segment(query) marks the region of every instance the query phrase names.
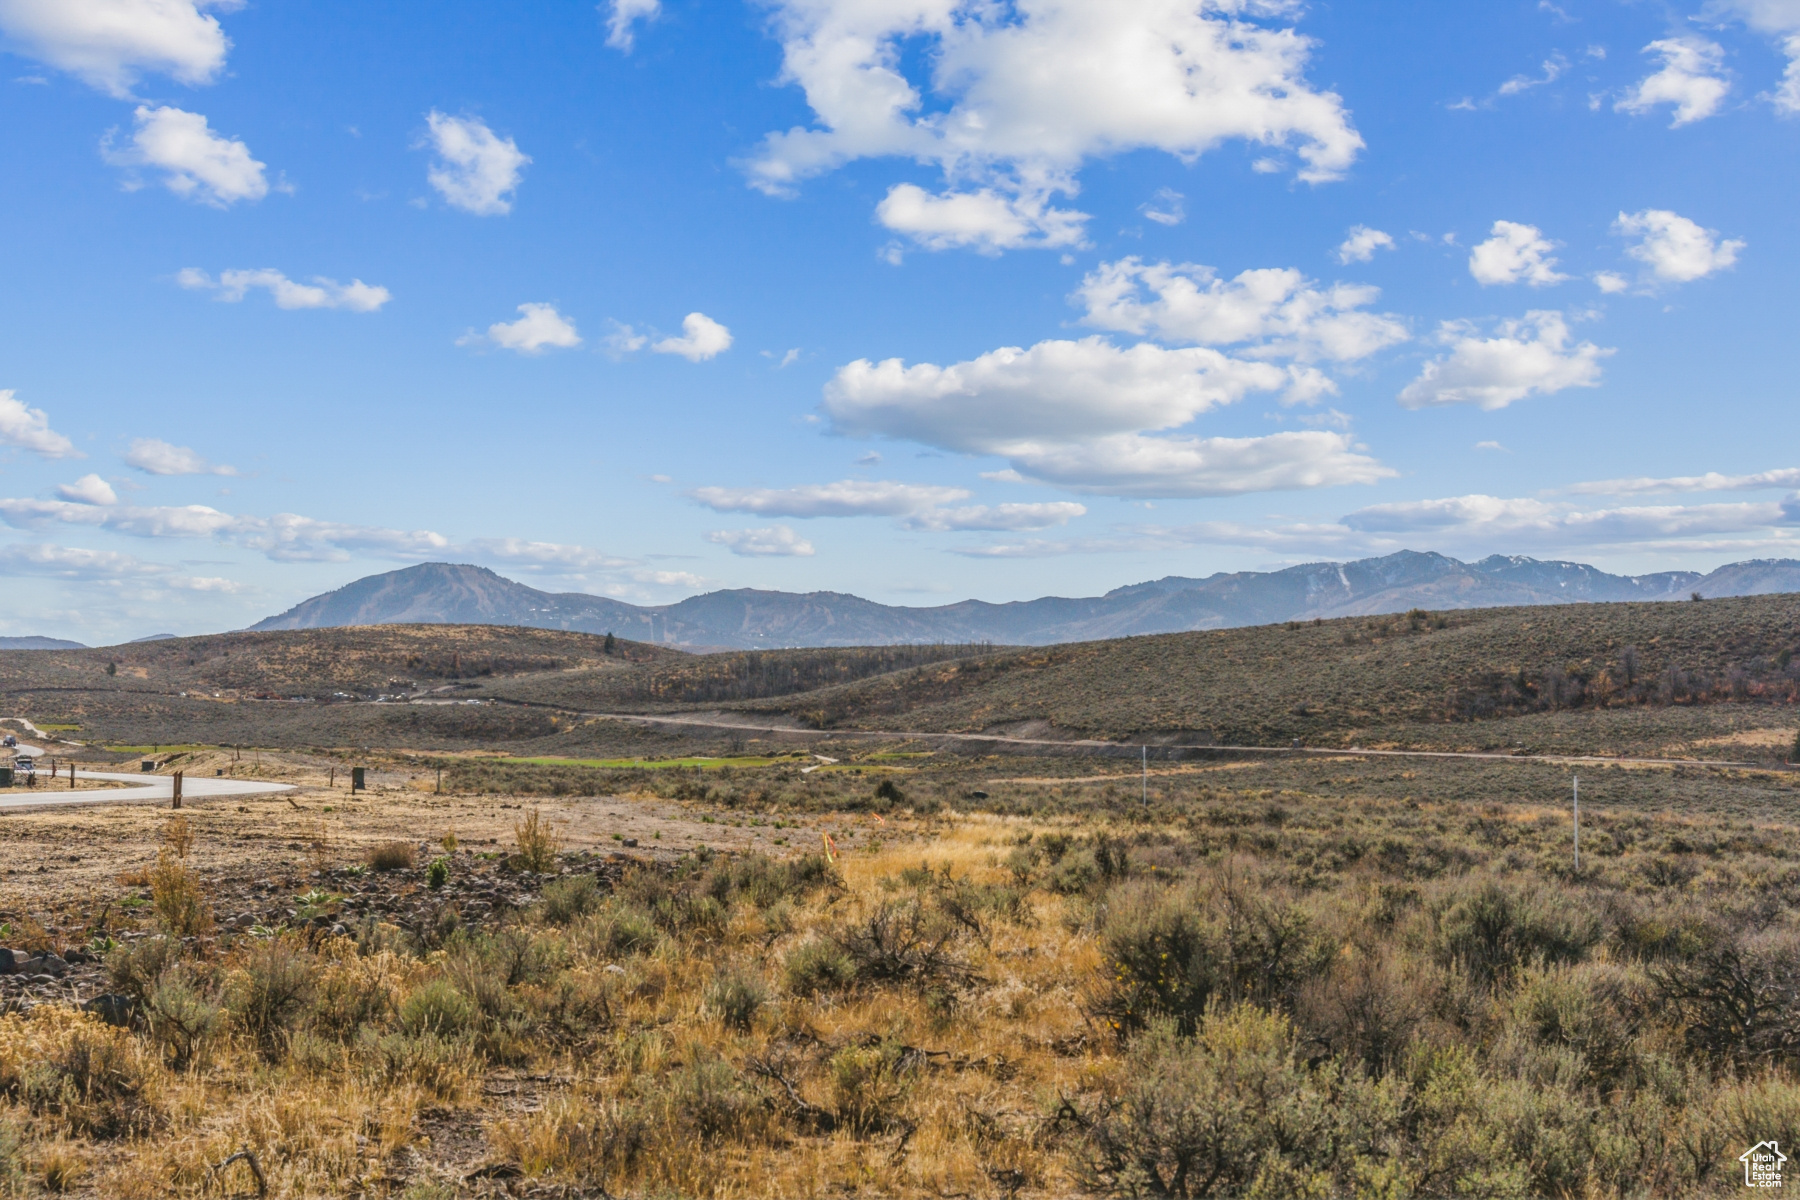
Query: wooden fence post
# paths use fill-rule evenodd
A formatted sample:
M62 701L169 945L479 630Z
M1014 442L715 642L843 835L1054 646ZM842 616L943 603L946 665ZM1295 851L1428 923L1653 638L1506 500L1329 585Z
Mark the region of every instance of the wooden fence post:
M172 809L178 809L182 808L183 788L183 772L178 771L172 775Z

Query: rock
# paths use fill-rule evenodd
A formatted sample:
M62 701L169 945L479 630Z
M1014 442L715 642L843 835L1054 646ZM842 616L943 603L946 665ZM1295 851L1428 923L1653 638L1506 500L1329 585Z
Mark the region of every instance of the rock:
M638 840L635 838L625 838L623 841L623 845L628 848L636 848L638 845Z
M102 1021L110 1025L124 1027L130 1024L135 1007L134 1002L129 996L109 993L97 996L83 1003L81 1007L84 1011L98 1015Z
M15 952L9 949L0 948L0 975L9 975L15 973L18 961L24 956L15 954Z
M67 973L69 966L65 960L55 954L42 954L15 963L15 972L24 975L52 979Z
M608 964L604 969L605 973L625 975L625 969L616 964Z
M97 957L89 952L84 948L77 948L67 952L64 956L67 962L71 964L85 964L99 961Z

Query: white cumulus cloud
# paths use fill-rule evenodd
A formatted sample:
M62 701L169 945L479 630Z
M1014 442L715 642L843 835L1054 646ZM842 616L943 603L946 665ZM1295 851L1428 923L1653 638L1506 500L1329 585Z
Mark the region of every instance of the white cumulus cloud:
M610 0L610 4L601 4L601 10L607 13L608 45L627 54L635 47L635 26L640 22L650 22L660 13L660 0Z
M1286 372L1272 364L1240 361L1205 347L1169 349L1146 343L1123 349L1098 336L1078 340L1049 340L1026 349L1008 346L947 367L925 362L908 367L901 359L855 361L840 369L826 387L824 407L838 431L854 436L885 435L967 453L1008 453L1015 447L1046 441L1066 441L1137 430L1174 428L1252 391L1277 391L1289 380Z
M1359 224L1350 228L1344 242L1337 247L1336 255L1340 264L1347 265L1353 262L1367 262L1372 260L1376 251L1380 249L1395 250L1395 241L1391 235L1383 231Z
M843 480L837 482L778 489L706 487L696 488L688 494L704 506L720 512L741 512L764 516L815 517L890 516L913 514L969 498L970 493L962 488L909 484L891 481Z
M1730 89L1730 84L1723 74L1724 51L1718 44L1707 39L1689 36L1656 40L1645 47L1645 53L1658 55L1662 62L1661 69L1646 77L1617 100L1614 110L1640 115L1664 104L1673 106L1672 128L1703 120L1718 111Z
M1647 275L1661 282L1689 282L1732 266L1746 243L1740 240L1718 240L1718 233L1668 210L1647 209L1633 214L1620 213L1613 226L1614 233L1637 240L1626 252L1645 266Z
M1556 272L1557 259L1552 255L1556 244L1544 238L1537 227L1498 219L1491 228L1491 236L1473 248L1468 265L1471 275L1483 285L1508 285L1521 282L1536 287L1558 284L1570 277Z
M491 324L485 334L469 333L458 339L458 345L478 345L484 343L530 355L540 354L545 348L570 348L580 345L582 340L571 320L564 317L551 303L524 303L516 309L522 314L516 321Z
M1464 322L1445 323L1439 338L1450 346L1450 354L1426 364L1421 375L1399 393L1400 404L1410 408L1466 403L1490 410L1502 408L1533 394L1550 394L1572 387L1597 387L1601 376L1600 360L1614 352L1585 341L1571 345L1572 334L1562 313L1552 311L1532 311L1522 319L1503 322L1497 336L1484 338Z
M1010 457L1018 469L1041 480L1081 493L1148 498L1216 497L1257 492L1375 483L1396 473L1361 451L1348 435L1321 431L1279 433L1260 437L1150 437L1137 434L1121 434L1080 442L1021 447Z
M1234 359L1209 347L1166 348L1146 343L1123 349L1097 336L1076 341L1050 340L1027 349L1008 347L950 366L862 360L843 366L827 386L823 406L837 431L854 436L878 435L907 439L959 453L1001 455L1017 473L1078 491L1131 496L1197 496L1370 481L1389 473L1343 435L1319 432L1279 434L1261 438L1209 438L1145 435L1177 429L1206 412L1255 391L1278 392L1294 380L1290 371L1272 364Z
M726 546L734 554L747 557L774 557L785 556L808 557L815 555L814 546L786 525L762 528L712 531L705 536L709 542Z
M1768 97L1778 111L1789 113L1800 112L1800 0L1713 0L1705 6L1703 16L1720 21L1739 20L1755 31L1775 37L1789 61L1782 81Z
M886 228L906 235L928 249L971 248L990 256L1008 248L1075 246L1083 243L1082 225L1088 214L1052 207L1045 194L1006 194L991 188L933 194L910 183L895 185L877 207L876 216Z
M134 112L135 127L128 145L118 148L110 134L102 149L108 162L133 170L143 168L161 172L163 185L184 198L222 208L240 201L259 201L269 190L264 164L253 158L245 142L213 133L205 116L168 106L154 107L139 105Z
M47 415L43 410L28 407L18 399L14 390L0 388L0 444L26 450L46 459L84 458L67 437L51 429Z
M1298 156L1300 178L1315 182L1341 176L1363 146L1337 94L1316 90L1304 77L1312 42L1291 27L1267 22L1294 9L1267 0L1046 2L1008 6L933 0L775 0L774 28L783 45L782 81L803 88L816 124L769 134L745 166L752 185L772 194L790 193L798 182L863 157L900 157L939 167L947 187L938 193L905 183L890 191L877 214L882 223L932 249L962 246L983 250L1076 244L1086 215L1053 205L1053 197L1078 192L1077 173L1087 158L1152 148L1189 159L1234 138ZM924 64L909 77L908 62Z
M500 138L478 117L453 117L433 109L427 116L430 142L439 160L428 168L428 181L451 206L476 215L499 215L511 212L511 196L519 186L522 168L532 161L511 138Z
M216 279L198 268L183 268L175 278L183 288L215 291L217 300L234 303L241 301L250 290L261 288L269 292L277 307L284 309L323 309L340 308L358 312L378 311L392 296L386 287L364 284L359 278L343 285L332 279L314 276L309 283L297 283L273 268L224 270Z
M727 327L699 312L691 312L683 320L683 336L661 339L650 346L652 352L682 356L691 362L710 360L731 347L733 339Z
M229 43L216 18L203 10L229 11L240 6L242 0L0 0L0 30L23 52L116 97L127 98L141 71L165 74L187 85L209 84L224 66Z
M100 475L89 473L71 484L58 485L57 494L65 500L90 505L114 505L119 500L115 491Z
M1149 263L1130 257L1098 266L1085 277L1075 296L1087 311L1083 322L1096 327L1185 343L1214 346L1243 345L1247 355L1342 362L1358 360L1407 338L1406 326L1393 317L1360 311L1378 299L1379 288L1338 283L1323 288L1294 269L1251 269L1225 281L1210 267L1194 264Z
M190 448L177 446L163 440L151 438L134 439L124 458L126 464L146 473L161 476L181 476L202 475L235 476L239 473L234 467L210 462Z

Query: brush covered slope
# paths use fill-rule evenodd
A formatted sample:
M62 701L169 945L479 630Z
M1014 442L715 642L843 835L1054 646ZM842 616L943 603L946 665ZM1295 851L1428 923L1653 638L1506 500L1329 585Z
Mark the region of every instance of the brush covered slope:
M79 725L95 737L133 744L192 742L277 745L508 746L537 753L605 753L597 714L733 711L732 720L819 729L1022 734L1167 743L1385 745L1482 749L1538 744L1568 751L1657 748L1786 724L1800 681L1800 597L1772 595L1697 603L1609 604L1408 613L1029 648L943 645L689 654L642 644L567 632L488 626L392 626L224 635L87 651L0 653L0 697L12 711Z
M713 705L790 718L811 727L946 732L1012 731L1057 736L1278 745L1294 738L1327 745L1378 726L1460 724L1568 710L1793 703L1800 685L1800 597L1778 595L1695 603L1593 604L1352 618L979 653L768 699L724 695L727 678L765 656L708 656L644 664L588 684L582 673L495 681L482 693L590 710L638 711Z
M117 691L165 694L192 691L247 698L322 699L408 693L474 679L579 668L607 669L684 655L677 651L615 639L610 653L602 636L518 627L480 626L381 626L273 633L236 633L131 643L113 647L61 652L0 653L0 695L44 690Z

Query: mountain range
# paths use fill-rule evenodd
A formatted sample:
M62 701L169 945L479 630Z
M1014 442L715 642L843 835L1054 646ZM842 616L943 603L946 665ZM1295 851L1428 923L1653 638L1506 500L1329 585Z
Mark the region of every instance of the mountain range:
M1612 575L1585 564L1496 555L1470 564L1438 554L1403 551L1383 557L1343 563L1313 563L1271 572L1220 573L1204 578L1168 577L1085 598L1052 597L998 604L972 600L934 607L895 607L835 592L794 593L748 589L720 590L666 605L641 606L584 593L546 593L473 565L429 563L361 579L250 626L254 631L365 625L436 623L511 625L602 633L689 649L740 649L926 643L1044 644L1402 611L1591 602L1658 601L1800 591L1800 560L1754 560L1727 565L1707 574L1677 571L1638 576Z

